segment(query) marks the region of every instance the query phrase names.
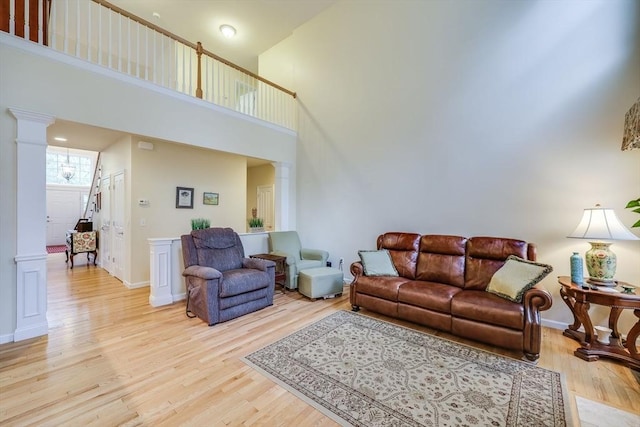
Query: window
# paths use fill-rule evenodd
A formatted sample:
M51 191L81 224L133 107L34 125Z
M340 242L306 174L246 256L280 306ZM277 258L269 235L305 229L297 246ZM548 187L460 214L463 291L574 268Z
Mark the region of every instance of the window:
M69 163L75 167L75 173L72 178L67 181L61 174L61 165L67 162L67 152L47 150L46 161L46 180L47 184L57 184L83 186L91 186L93 178L93 173L94 169L93 164L92 157L84 155L68 153Z

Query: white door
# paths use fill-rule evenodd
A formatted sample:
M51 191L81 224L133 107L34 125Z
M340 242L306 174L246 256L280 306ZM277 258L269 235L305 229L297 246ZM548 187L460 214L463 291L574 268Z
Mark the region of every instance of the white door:
M273 185L257 186L257 216L263 219L265 230L272 231L274 230L274 219L275 215L274 204L274 189Z
M75 189L47 189L47 198L46 202L47 210L47 232L46 245L65 245L66 230L72 230L77 222L81 215L81 191Z
M113 266L113 275L124 282L125 256L126 256L125 235L125 191L124 172L120 172L112 176L113 182L111 198L112 205L111 213L112 241L111 251Z
M111 202L110 177L107 176L102 179L100 187L100 199L101 203L100 218L101 222L100 226L99 247L99 251L101 266L113 276L113 270L111 258L111 244L112 240L111 215Z

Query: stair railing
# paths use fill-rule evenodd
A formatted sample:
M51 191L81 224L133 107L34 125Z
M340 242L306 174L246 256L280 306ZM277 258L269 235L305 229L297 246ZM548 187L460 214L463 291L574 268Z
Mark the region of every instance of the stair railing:
M286 89L204 49L200 42L193 43L167 31L104 0L81 1L77 0L3 0L0 5L0 30L38 43L79 58L230 109L294 130L297 125L295 92Z

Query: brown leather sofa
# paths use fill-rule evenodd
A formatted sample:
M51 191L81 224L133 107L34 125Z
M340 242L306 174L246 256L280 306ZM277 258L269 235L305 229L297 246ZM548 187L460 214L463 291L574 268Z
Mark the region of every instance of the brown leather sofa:
M525 293L522 303L513 302L485 291L493 275L505 262L510 254L527 260L536 261L536 245L519 240L489 237L465 237L441 235L422 235L411 233L390 232L379 236L377 240L377 249L388 249L399 276L366 276L361 262L352 263L350 270L354 277L350 287L350 301L354 312L363 308L392 317L410 321L467 338L504 348L522 351L528 360L535 361L539 357L541 338L540 312L549 309L552 304L552 297L546 290L535 287Z

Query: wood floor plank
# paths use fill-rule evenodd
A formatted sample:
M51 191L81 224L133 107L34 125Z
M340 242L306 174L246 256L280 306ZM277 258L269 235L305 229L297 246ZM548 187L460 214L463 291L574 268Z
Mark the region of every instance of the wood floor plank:
M66 268L63 254L48 255L48 302L49 336L0 345L0 425L53 425L140 426L206 425L219 426L336 426L335 422L243 363L242 357L338 310L349 310L347 287L342 297L312 302L296 292L276 293L273 306L210 328L200 320L186 318L183 302L155 308L148 304L149 288L129 289L102 269L92 266L78 265L72 270ZM571 396L577 395L640 415L640 375L616 362L605 360L588 363L572 355L578 344L557 330L543 328L542 351L538 366L563 373ZM520 359L520 354L469 341L407 322L395 320L363 310L363 314L507 356Z

